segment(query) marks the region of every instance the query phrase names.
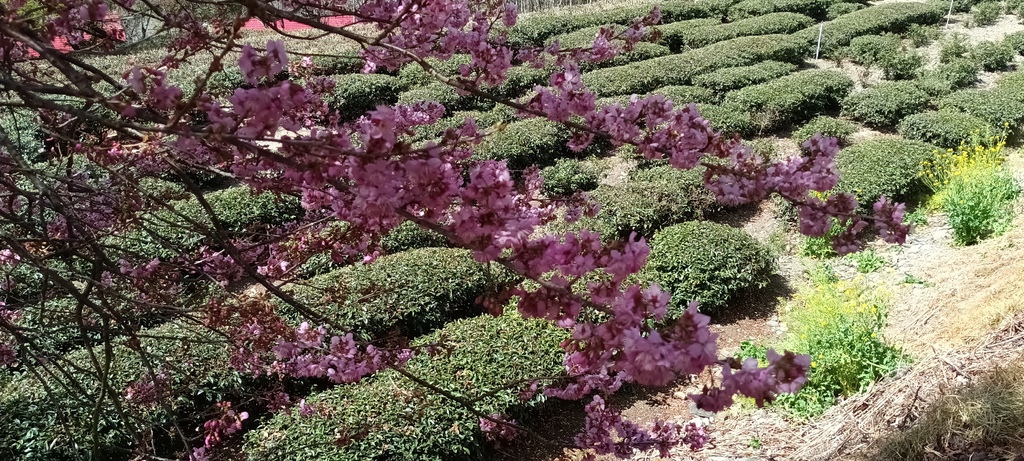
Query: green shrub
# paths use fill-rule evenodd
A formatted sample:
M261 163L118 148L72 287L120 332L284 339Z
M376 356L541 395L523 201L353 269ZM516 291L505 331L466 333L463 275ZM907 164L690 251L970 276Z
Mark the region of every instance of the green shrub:
M921 47L929 45L935 41L940 34L939 30L935 27L931 26L925 26L918 24L911 24L907 30L905 37L909 39L914 47Z
M824 136L837 138L841 146L845 145L852 134L857 131L857 126L850 122L827 116L820 116L811 120L798 129L793 133L793 137L796 142L801 145L819 132Z
M442 235L430 230L421 227L411 221L405 221L387 234L383 236L380 243L383 249L389 254L394 254L410 250L422 248L433 248L448 247L451 245L447 238Z
M893 199L898 199L908 196L920 188L922 184L918 175L921 162L932 157L936 148L932 145L920 142L900 139L877 139L853 145L841 150L836 157L836 164L841 177L835 190L856 194L861 205L869 208L883 195Z
M399 78L381 74L345 74L334 77L335 87L332 91L322 97L332 111L336 112L344 119L354 119L382 104L395 104L403 87Z
M1024 119L1024 102L1007 96L1004 91L1000 91L998 87L992 91L972 90L962 90L949 95L941 99L938 104L939 109L952 112L961 112L973 116L986 122L994 127L1001 128L1008 125L1016 128Z
M120 236L113 237L106 242L122 250L147 258L159 258L166 261L174 258L180 254L197 250L202 245L216 246L216 242L208 241L193 222L212 230L212 221L195 197L170 203L175 211L160 210L145 218L147 229L137 229ZM278 197L269 192L254 195L249 187L236 187L208 193L203 196L230 237L242 237L251 231L260 232L260 227L277 225L297 219L304 214L298 199L290 196Z
M889 60L901 51L902 45L899 36L889 34L884 35L866 35L854 38L847 47L844 54L853 61L867 68L876 67Z
M956 59L965 57L971 50L965 35L957 33L946 37L941 44L939 56L940 63L946 63Z
M856 267L858 273L873 273L885 265L885 259L872 250L868 249L847 255L846 258L853 262Z
M400 104L410 104L425 101L433 101L443 104L447 110L487 110L494 106L493 102L478 98L471 95L461 96L453 87L441 82L435 82L403 92L398 95L396 102Z
M924 63L925 57L921 54L904 50L897 53L881 63L881 68L886 79L893 80L903 80L912 79Z
M403 88L413 88L430 84L436 82L435 78L430 75L419 63L414 62L401 66L397 78ZM431 68L442 75L451 77L459 75L461 65L471 63L471 56L463 54L457 54L448 59L443 60L435 58L427 58L426 61Z
M360 73L366 61L360 55L359 50L346 50L337 52L330 56L315 56L311 58L313 65L313 75L326 76L344 74Z
M794 73L773 81L747 87L727 93L724 99L727 104L735 104L752 113L752 117L763 131L776 129L789 123L800 122L821 114L834 110L853 87L853 81L843 73L837 71L812 69Z
M796 13L779 12L740 20L730 23L699 26L690 25L688 21L680 27L675 27L671 24L659 28L662 33L662 40L672 51L678 51L690 48L697 48L739 37L791 33L807 27L815 22L812 18Z
M693 84L710 89L718 93L722 93L773 80L789 74L796 70L797 66L791 63L771 61L766 61L757 64L720 69L694 78Z
M952 10L955 13L965 13L970 11L972 7L981 3L988 1L989 0L954 0ZM949 4L946 4L945 8L949 9Z
M712 91L705 88L694 86L676 85L678 86L670 86L659 88L649 93L649 95L658 94L662 95L676 106L682 106L691 103L699 104L710 103L716 101L717 97Z
M799 13L820 20L825 19L828 15L829 8L836 4L840 3L840 0L743 0L729 8L729 20L736 20L779 12L790 12Z
M647 264L639 276L645 281L658 283L660 287L672 295L668 319L678 317L686 308L689 301L700 301L702 313L719 313L738 290L753 287L761 288L767 285L773 262L767 249L744 231L717 223L694 221L671 226L657 232L651 240L651 251Z
M43 142L46 137L40 126L41 122L37 115L28 110L9 108L0 109L0 146L5 150L12 148L28 162L35 162L42 161L45 157L44 146Z
M907 116L918 113L925 109L930 99L929 95L910 82L884 82L875 86L850 95L843 101L843 113L869 125L880 127L895 127L901 120Z
M479 418L464 407L422 387L390 369L355 384L336 387L307 398L307 404L324 409L309 416L300 416L297 411L278 414L261 427L246 435L245 450L254 459L318 461L362 461L366 460L419 461L436 461L456 459L484 459L490 445L479 430ZM519 399L520 386L510 384L539 376L557 376L564 373L560 343L567 335L547 321L524 320L513 311L497 318L486 316L452 322L436 333L414 341L414 345L445 344L444 353L436 356L416 354L405 367L410 374L465 398L480 398L473 406L484 414L506 413L518 419L529 418L528 411L544 399L540 396L525 403ZM347 444L336 444L339 435L360 435Z
M397 332L407 337L413 337L430 332L453 320L478 314L483 308L476 303L478 297L506 287L516 280L508 271L495 265L489 269L473 260L471 253L467 250L443 248L419 248L380 257L372 263L350 266L314 278L294 289L294 297L345 329L350 329L366 339L378 338L387 333ZM299 318L290 306L282 304L281 309L288 318Z
M1005 42L982 42L973 47L970 52L970 57L980 65L983 70L992 72L1006 69L1017 54L1012 45Z
M997 235L1008 227L1013 218L1013 204L1021 191L1020 186L1012 175L1001 167L968 170L965 174L954 176L943 190L942 208L946 213L953 231L953 238L956 243L963 245L970 245L993 235Z
M858 3L837 3L828 7L826 11L826 19L833 20L839 17L859 10L865 8L865 5Z
M1003 38L1003 43L1007 44L1013 48L1018 55L1024 53L1024 31L1019 31L1008 35Z
M176 436L168 436L177 424L191 429L203 423L196 417L220 399L231 400L246 389L253 390L254 386L240 373L230 368L226 346L217 335L204 331L195 331L193 325L173 323L139 332L141 347L156 370L165 370L170 377L169 386L173 393L167 401L172 413L167 413L162 407L144 408L129 404L120 406L128 418L123 418L108 398L96 406L96 391L102 387L97 377L101 374L85 349L73 351L64 358L79 369L68 375L47 375L47 388L30 373L17 374L0 391L0 458L21 461L80 460L91 459L92 435L91 427L94 414L99 416L97 456L101 459L128 459L122 448L132 446L136 436L154 426L154 441L157 446L173 446L181 442ZM113 344L107 384L116 392L121 392L147 369L140 355L120 341ZM84 396L68 383L69 375L92 394ZM93 351L102 363L105 356L102 346ZM67 363L61 363L64 369L70 369ZM161 455L175 456L172 452Z
M838 281L801 289L781 319L787 326L786 338L776 348L812 355L812 362L807 384L799 393L782 395L775 404L797 419L808 419L819 415L836 403L837 399L863 391L875 381L889 374L908 359L898 348L887 343L882 334L886 325L888 303L886 298L874 291L852 282Z
M878 34L886 32L900 33L906 30L913 24L936 24L945 14L947 10L937 3L900 2L902 3L885 3L858 10L839 17L825 24L821 47L823 56L831 56L850 43L853 38L870 34ZM809 45L806 52L813 52L818 37L819 27L813 26L793 34Z
M589 27L610 24L630 25L637 19L649 14L653 5L648 3L642 3L591 11L559 9L548 12L530 14L521 16L516 25L509 30L507 43L514 48L543 46L548 38ZM663 24L691 19L717 17L723 16L723 5L721 1L709 0L690 1L684 0L668 0L660 3Z
M557 159L581 155L572 151L566 146L572 134L562 125L543 119L535 118L510 122L500 131L489 137L481 143L475 153L478 159L505 160L511 170L519 171L534 165L542 167L554 164Z
M414 134L411 139L415 141L420 141L438 138L449 128L457 129L463 125L467 119L473 119L479 128L486 128L504 122L509 122L516 119L514 111L503 105L497 105L494 109L487 111L455 111L449 116L441 119L432 124L420 126L414 128Z
M972 26L986 26L995 24L999 19L1001 17L1003 8L1001 4L997 2L982 2L971 8L971 21Z
M663 86L689 84L694 77L723 68L749 65L768 60L798 63L806 45L789 35L768 35L755 37L742 37L717 43L698 49L670 56L661 57L616 67L601 69L585 73L583 79L587 86L601 96L610 96L628 94L643 94Z
M744 108L735 104L716 105L706 104L699 104L698 109L702 117L708 120L712 128L728 136L735 134L745 137L753 135L756 131L751 114Z
M993 128L983 120L967 114L944 111L930 111L909 116L903 119L898 127L899 134L908 139L926 142L945 148L956 147L963 140L969 138L972 132L989 130Z
M681 170L666 165L653 168L637 170L632 173L629 181L624 184L613 186L600 186L592 192L591 196L601 206L597 218L597 230L609 238L628 238L632 231L641 236L650 237L660 228L683 221L702 217L707 212L718 207L716 198L703 186L703 169Z
M976 63L968 59L959 58L920 73L917 83L918 87L932 96L941 96L961 88L969 87L975 83L980 69Z
M575 159L561 159L551 166L545 168L540 172L544 182L544 192L550 196L569 196L578 191L588 191L597 188L599 179L599 174L596 168Z

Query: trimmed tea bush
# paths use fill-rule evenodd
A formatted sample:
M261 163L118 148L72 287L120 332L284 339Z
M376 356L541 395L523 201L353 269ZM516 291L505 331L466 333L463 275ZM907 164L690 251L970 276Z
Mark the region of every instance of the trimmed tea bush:
M44 146L43 141L46 137L40 127L40 122L37 115L27 110L11 108L2 108L0 112L0 144L6 149L8 145L17 150L27 161L35 162L44 160Z
M900 139L877 139L853 145L841 150L836 157L836 162L841 178L835 190L856 194L861 205L869 209L882 195L896 199L900 199L919 189L922 184L918 176L921 162L932 157L936 147L926 143Z
M397 77L404 88L413 88L430 84L436 81L431 75L427 73L419 63L414 62L405 65L400 69ZM434 70L443 75L448 76L455 76L459 74L460 65L471 63L471 57L464 54L455 55L448 59L442 60L434 58L428 58L426 61Z
M865 35L888 32L899 33L905 30L912 24L935 24L947 13L940 3L900 2L902 3L888 3L872 6L843 15L825 24L822 46L822 53L826 56L832 55L851 42L853 38ZM817 25L793 34L809 45L816 43L819 29ZM808 47L806 51L813 53L814 47Z
M544 182L544 192L550 196L569 196L578 191L587 191L595 189L598 185L599 175L595 168L574 159L561 159L551 166L545 168L540 172Z
M881 66L885 78L891 80L904 80L913 78L917 72L923 65L925 61L925 57L921 54L904 50L899 52L887 60L882 62Z
M382 238L380 243L383 249L389 254L393 254L410 250L422 248L449 247L450 243L446 237L433 231L423 228L411 221L405 221Z
M316 56L312 57L314 75L323 76L346 74L360 73L366 61L360 55L358 50L347 50L336 52L331 56Z
M254 459L271 459L285 461L360 461L371 460L414 461L440 461L456 459L485 459L490 446L479 430L479 418L460 405L422 387L389 369L355 384L341 386L307 397L306 403L322 410L303 417L296 411L277 414L263 426L246 435L245 450ZM443 354L433 357L426 354L413 356L406 367L410 374L466 398L481 397L474 407L485 414L506 413L520 420L530 417L528 411L544 400L542 395L523 403L519 395L521 387L506 385L537 376L557 376L565 373L559 343L566 338L565 332L544 321L523 319L513 311L499 317L484 316L452 322L436 333L416 340L414 346L442 343L448 346ZM347 444L335 443L339 435L360 435Z
M817 115L834 110L853 87L853 81L843 73L835 71L814 69L797 72L770 82L760 84L729 92L725 96L725 102L735 104L751 112L757 126L757 117L763 117L762 130L771 130L789 123L807 120Z
M888 34L886 35L866 35L857 37L852 40L846 49L844 54L853 61L867 68L878 66L889 60L902 50L902 46L900 37L895 35Z
M696 85L710 89L718 93L722 93L773 80L789 74L798 69L795 64L785 62L765 61L754 65L725 68L710 73L695 77L692 82Z
M823 136L830 137L835 137L841 145L845 145L848 141L848 137L857 131L857 126L850 122L826 116L820 116L813 119L794 132L793 137L796 142L801 145L816 134L820 132Z
M930 111L909 116L903 119L898 127L899 134L908 139L926 142L945 148L956 147L963 140L969 138L972 132L978 131L985 132L993 127L987 123L976 117L967 114L944 111Z
M517 280L511 273L495 265L489 269L473 260L471 253L467 250L443 248L420 248L381 257L371 264L350 266L312 279L294 289L295 298L340 325L367 339L372 339L393 331L409 337L425 334L455 319L468 317L480 313L483 308L476 303L477 298L494 290L501 290ZM292 307L282 304L281 309L289 317L293 316Z
M980 67L974 62L968 59L961 58L946 63L940 64L935 68L922 72L916 82L920 88L932 96L941 96L961 88L969 87L976 82Z
M670 24L659 28L662 33L662 41L671 49L676 52L689 48L698 48L719 42L739 37L791 33L810 26L815 22L812 18L796 13L779 12L740 20L730 23L701 26L685 24L680 27L674 27Z
M749 112L742 107L735 104L716 105L706 104L699 104L698 109L702 117L708 120L712 128L727 135L738 134L745 137L752 135L756 132L754 123Z
M476 157L482 159L505 160L511 170L518 171L533 165L542 167L554 164L560 158L579 156L580 154L573 152L566 146L572 134L563 126L545 119L535 118L508 123L503 130L488 138L481 143L475 153Z
M442 82L436 82L423 86L419 87L400 93L397 98L397 103L402 104L410 104L425 101L435 101L444 105L447 110L487 110L494 106L494 102L481 99L470 95L464 96L460 96L454 88Z
M828 7L826 11L826 19L833 20L839 17L865 8L865 5L858 3L837 3Z
M1006 69L1017 53L1011 44L1004 42L983 42L974 46L969 53L970 58L979 64L983 70L991 72Z
M596 219L599 223L596 230L611 238L628 238L631 232L647 237L652 236L657 230L669 225L691 219L699 218L708 211L717 207L716 198L703 186L703 169L681 170L665 165L649 169L636 170L625 184L614 186L600 186L590 195L602 207Z
M1002 5L998 2L982 2L971 8L971 16L970 21L973 26L986 26L995 24L999 19L1003 11Z
M843 113L869 125L880 127L895 127L904 117L920 112L926 108L930 99L929 95L910 82L884 82L875 86L849 96L843 101Z
M399 78L381 74L345 74L334 77L335 87L332 91L324 95L323 99L331 110L338 113L343 119L354 119L381 104L393 104L398 101L403 86Z
M729 8L729 16L730 20L736 20L778 12L790 12L799 13L820 20L825 19L828 15L828 9L842 0L743 0Z
M670 56L666 56L621 66L602 69L585 73L582 78L589 88L601 96L610 96L628 94L642 94L664 86L689 84L694 77L724 68L749 65L768 60L798 63L805 51L806 44L789 35L768 35L753 37L742 37L717 43L698 49Z
M768 250L746 232L726 225L709 222L694 221L668 227L656 233L651 240L651 252L646 266L639 276L645 281L658 283L661 288L672 294L668 318L678 317L686 308L689 301L700 301L700 310L705 313L720 312L735 293L742 289L753 287L761 288L768 284L773 263Z
M1008 35L1004 37L1003 42L1004 43L1010 46L1015 50L1018 55L1024 53L1024 31L1019 31Z
M1006 125L1017 127L1024 119L1024 102L1007 95L997 89L989 91L975 90L963 90L949 95L941 99L938 104L939 109L952 112L961 112L978 118L995 127L1001 128Z
M713 92L705 88L694 86L677 85L664 87L652 91L649 95L658 94L662 95L667 99L671 101L677 106L685 105L691 103L699 104L715 102L717 98Z

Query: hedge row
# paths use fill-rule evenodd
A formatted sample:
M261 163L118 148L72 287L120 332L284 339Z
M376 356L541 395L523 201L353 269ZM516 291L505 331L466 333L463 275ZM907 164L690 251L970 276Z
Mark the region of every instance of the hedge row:
M797 13L779 12L740 20L735 22L723 24L711 24L704 26L691 26L686 24L682 27L675 27L671 24L661 27L662 34L662 40L672 51L678 51L690 48L697 48L739 37L775 34L789 34L810 26L814 23L814 19Z
M714 93L708 89L695 86L678 85L659 88L649 93L649 95L658 94L673 102L674 105L678 107L691 103L699 104L712 103L718 99Z
M946 148L955 148L964 140L969 138L973 132L985 132L992 127L983 120L967 114L947 111L930 111L909 116L903 119L898 127L899 134L905 138L929 143Z
M486 110L494 107L494 102L470 95L462 96L452 86L436 81L426 85L411 89L398 94L395 102L402 104L410 104L418 102L433 101L442 104L448 110Z
M1018 98L1014 98L1005 88L1001 90L998 86L994 89L989 91L979 90L962 90L949 95L939 100L937 107L941 110L964 113L982 120L986 122L995 128L1001 129L1005 126L1009 126L1015 129L1024 121L1024 101Z
M724 97L726 104L734 104L752 113L755 123L762 130L772 130L790 123L803 121L834 110L853 87L853 81L843 73L835 71L814 69L797 72L772 81L729 92Z
M647 16L653 8L653 3L602 9L598 11L582 11L567 9L560 9L547 12L525 15L519 19L518 23L508 31L508 44L515 48L543 46L550 37L575 31L588 27L609 24L630 25L638 18ZM662 16L662 24L700 18L723 17L733 0L667 0L658 3Z
M600 186L590 195L601 206L593 228L608 238L628 238L631 232L647 237L652 237L657 230L672 224L701 217L718 206L715 197L703 186L703 170L699 168L688 170L681 170L666 165L633 171L626 183L614 186Z
M587 191L595 189L598 185L600 177L599 170L595 167L575 159L561 159L551 166L545 168L540 172L544 182L543 189L548 196L569 196L579 191Z
M489 269L474 261L470 251L446 248L420 248L381 257L371 264L350 266L314 278L294 289L294 297L344 329L350 329L366 339L374 339L393 331L408 337L413 337L428 333L455 319L468 317L479 313L481 308L476 302L477 298L495 290L499 291L517 280L510 272L496 266ZM280 308L287 317L298 319L298 314L289 306L283 303Z
M307 397L306 403L320 410L309 416L302 416L296 411L276 415L260 428L245 435L245 450L252 459L271 459L283 461L354 461L377 460L406 461L440 461L458 459L486 459L490 445L479 429L479 419L465 408L389 369L355 384L341 386ZM410 374L465 398L480 397L474 407L485 414L505 413L521 421L529 417L529 411L543 401L543 396L525 402L520 399L520 387L506 385L539 376L555 376L565 373L559 343L566 337L563 331L544 321L524 320L514 311L499 317L484 316L452 322L434 334L415 340L413 346L441 343L447 345L439 356L417 355L405 366ZM336 443L345 436L353 436L347 443Z
M831 55L851 42L853 38L865 35L889 32L900 33L913 24L936 24L947 12L939 3L902 2L876 5L846 14L824 24L824 32L821 44L823 55ZM813 26L794 34L810 46L806 49L813 53L819 31L819 26Z
M853 123L843 120L826 116L820 116L811 120L798 129L793 134L793 139L800 145L818 133L828 137L835 137L841 145L845 145L848 141L849 136L856 132L858 127Z
M744 0L730 7L728 14L730 20L736 20L778 12L788 12L799 13L820 20L826 19L830 7L843 1L841 0Z
M800 39L789 35L766 35L764 36L742 37L717 43L698 49L670 56L661 57L631 64L588 72L583 75L584 82L600 96L609 96L635 93L642 94L663 86L689 84L694 77L724 68L750 65L768 60L797 63L801 62L806 46Z
M541 167L552 165L560 158L580 156L585 154L572 152L567 145L572 133L563 125L540 118L534 118L507 123L502 130L484 140L475 151L475 158L483 160L505 160L510 170L518 171L534 165ZM599 145L593 144L591 149L597 149Z
M453 112L450 116L443 118L432 124L419 126L414 129L413 141L420 141L438 138L448 129L461 127L465 123L466 119L473 119L476 124L481 128L487 128L493 125L503 122L509 122L516 119L514 110L505 105L496 105L494 109L487 111L459 111Z
M392 76L380 74L345 74L334 77L335 85L334 89L322 97L324 101L332 111L336 112L344 119L355 119L378 106L393 104L399 100L399 95L405 86L400 79Z
M901 139L878 139L856 144L840 151L836 157L836 164L840 174L840 180L835 190L857 194L861 205L868 208L882 196L897 199L905 198L916 190L921 184L918 174L921 162L932 157L936 147L926 143Z
M413 88L429 84L436 81L419 63L413 62L401 67L398 74L397 78L405 88ZM447 59L427 58L426 62L434 71L446 76L454 76L459 75L460 67L464 64L470 64L472 60L469 55L461 54L457 54Z
M931 97L913 83L900 81L902 82L884 82L860 92L851 94L843 102L843 113L874 127L888 127L893 128L905 117L923 111L929 103Z
M690 301L700 301L700 311L705 313L721 311L733 295L740 290L751 287L763 287L768 284L773 262L768 250L746 232L723 224L696 221L675 225L658 231L651 240L651 252L647 264L639 275L644 281L655 282L672 295L668 318L675 318L682 314Z
M175 394L168 401L174 413L168 414L161 408L143 408L133 405L122 406L129 419L123 419L107 398L101 407L95 407L95 394L100 388L99 371L94 368L86 350L77 350L64 357L82 371L72 373L82 387L93 394L86 399L72 388L49 381L49 391L31 374L16 375L7 385L0 389L0 459L24 461L77 460L94 459L90 452L92 441L91 423L95 412L99 410L99 435L98 459L128 459L128 454L122 449L132 447L136 435L155 424L159 429L152 431L156 447L166 447L181 441L172 435L176 423L190 431L202 424L201 420L189 419L190 415L200 414L221 399L228 400L254 387L243 376L230 368L226 346L214 335L205 331L194 331L192 325L169 324L140 332L141 346L156 369L168 371L170 387ZM136 351L118 343L113 346L107 385L118 393L138 379L146 366ZM102 362L105 353L99 348L95 352ZM172 452L163 456L175 456Z
M698 86L707 88L718 93L722 93L773 80L789 74L797 69L796 65L788 62L766 61L754 65L725 68L706 74L695 77L692 82Z
M969 87L977 81L980 68L976 63L969 59L959 58L946 63L940 64L934 68L920 72L916 82L917 86L932 96L939 96L948 94L958 89Z
M197 250L203 244L214 245L214 241L209 243L192 222L196 222L211 229L212 225L210 218L198 201L194 198L173 202L174 211L162 210L153 213L147 220L147 229L133 230L124 235L110 238L106 243L146 259L155 258L170 260L180 254ZM226 232L241 234L260 226L273 226L297 219L304 214L298 199L290 196L279 197L271 193L253 194L249 187L235 187L205 194L204 198L211 207Z

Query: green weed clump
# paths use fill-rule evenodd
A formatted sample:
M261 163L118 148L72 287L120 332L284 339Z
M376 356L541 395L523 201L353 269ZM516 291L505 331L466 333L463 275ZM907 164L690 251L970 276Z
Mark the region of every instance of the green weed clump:
M889 374L908 359L899 348L884 341L883 330L886 324L888 303L886 295L857 281L834 281L822 280L798 291L780 317L787 327L787 336L776 348L812 355L812 361L807 384L796 395L781 395L776 404L792 417L803 420L818 416L841 399L862 391L879 379ZM761 351L748 346L748 353Z

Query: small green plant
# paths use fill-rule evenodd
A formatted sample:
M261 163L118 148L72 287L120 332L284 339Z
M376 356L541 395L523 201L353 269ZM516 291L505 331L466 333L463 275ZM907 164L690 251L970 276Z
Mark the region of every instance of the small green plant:
M921 285L928 285L929 282L914 275L910 273L905 273L902 283L906 284Z
M748 447L752 449L759 449L762 447L762 443L760 439L757 437L752 437L749 443L748 442Z
M1002 14L1003 6L998 2L984 2L976 5L971 9L971 25L975 27L992 25L997 22Z
M927 209L924 207L917 207L912 212L905 214L904 221L914 226L922 226L928 224L927 213Z
M796 419L808 419L821 414L841 397L847 397L861 391L878 379L890 373L906 360L900 349L886 342L882 336L887 317L887 295L857 282L840 281L813 285L800 289L781 317L787 328L787 336L776 349L784 349L812 355L812 361L807 384L798 394L780 396L777 405Z
M970 47L967 42L966 36L962 34L953 34L945 39L941 45L939 55L941 63L947 63L964 56L971 51Z
M858 273L871 273L876 271L882 267L885 263L885 260L875 252L870 250L866 250L851 254L847 257L855 263Z
M1020 187L1012 176L1000 166L966 171L954 177L945 189L942 203L943 209L948 215L955 242L962 245L971 245L985 238L999 234L1007 228L1012 218L1012 205L1020 192Z
M825 259L835 257L837 254L833 248L832 243L832 238L842 232L842 229L838 222L834 220L832 227L826 235L821 237L806 237L799 251L800 256L818 259Z
M974 60L981 66L983 70L991 72L1006 69L1017 52L1010 43L1002 42L982 42L975 46L970 52L970 57Z

